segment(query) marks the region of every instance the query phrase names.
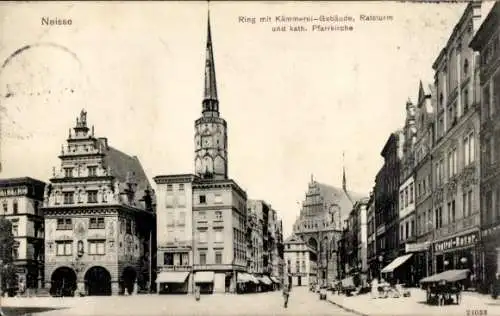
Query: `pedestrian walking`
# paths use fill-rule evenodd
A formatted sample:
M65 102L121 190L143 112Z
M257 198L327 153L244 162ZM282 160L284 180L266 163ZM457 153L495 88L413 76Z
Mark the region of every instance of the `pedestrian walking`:
M200 299L200 288L199 286L195 286L195 297L196 301L199 301Z
M283 288L284 307L285 308L287 308L290 292L290 285L284 285Z

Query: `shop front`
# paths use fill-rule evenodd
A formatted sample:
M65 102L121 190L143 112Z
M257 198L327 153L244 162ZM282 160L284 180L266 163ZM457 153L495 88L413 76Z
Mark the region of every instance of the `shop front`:
M418 243L405 243L405 254L413 254L413 258L410 263L411 264L410 269L411 276L410 281L411 286L417 286L419 281L423 278L432 275L432 267L430 251L430 242L422 242Z
M476 287L477 276L479 275L480 259L478 248L479 244L479 230L474 230L441 240L433 243L434 260L433 264L436 268L436 273L456 269L468 269L472 272L467 287Z
M190 287L190 277L189 279L190 271L163 271L157 274L156 282L158 286L158 294L188 294Z
M495 275L500 272L500 245L498 241L500 240L500 225L497 225L483 230L481 239L482 245L481 253L483 264L484 269L479 277L485 281L481 282L481 283L485 292L490 290L491 285L491 281L495 279Z
M194 276L194 280L195 286L199 287L201 295L202 294L212 294L214 291L214 283L215 273L212 271L197 271Z

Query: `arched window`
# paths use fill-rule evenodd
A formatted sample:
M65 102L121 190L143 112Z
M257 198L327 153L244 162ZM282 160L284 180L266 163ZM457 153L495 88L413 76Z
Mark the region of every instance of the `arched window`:
M469 72L469 64L468 59L465 59L463 67L464 75L467 76Z

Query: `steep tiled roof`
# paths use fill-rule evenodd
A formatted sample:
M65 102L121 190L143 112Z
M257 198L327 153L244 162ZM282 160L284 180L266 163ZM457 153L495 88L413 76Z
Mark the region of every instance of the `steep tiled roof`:
M130 156L110 146L105 149L106 159L105 157L106 165L110 167L112 175L120 182L120 191L123 191L126 187L127 180L131 177L137 184L136 194L135 199L137 204L141 202L139 201L143 198L145 189L151 188L149 181L139 160L136 156Z
M348 191L349 196L347 196L343 190L339 188L333 186L317 182L318 186L320 190L322 196L324 200L327 205L332 204L338 204L341 210L341 216L342 222L348 218L349 214L352 209L355 202L362 198L366 195Z

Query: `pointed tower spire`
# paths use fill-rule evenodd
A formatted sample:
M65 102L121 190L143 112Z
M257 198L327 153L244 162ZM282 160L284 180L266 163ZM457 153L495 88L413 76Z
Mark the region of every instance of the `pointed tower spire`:
M346 180L345 163L345 152L343 152L342 157L343 172L342 185L342 189L347 197L354 206L354 202L351 197L347 189Z
M203 113L208 112L218 112L218 104L217 89L214 58L212 44L211 28L210 19L210 11L208 8L207 33L205 70L204 96L203 103Z

